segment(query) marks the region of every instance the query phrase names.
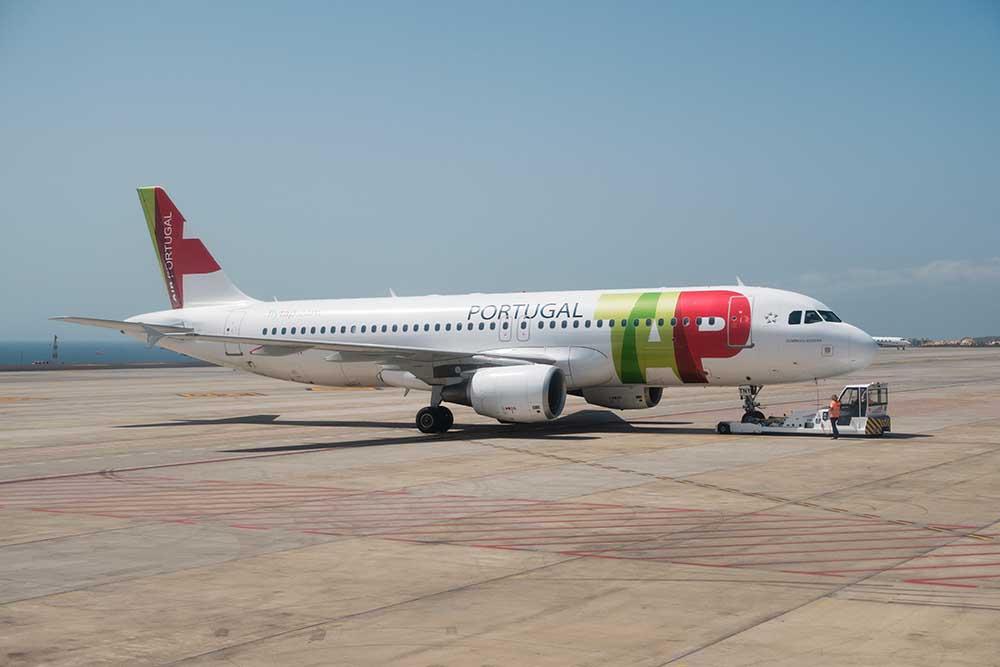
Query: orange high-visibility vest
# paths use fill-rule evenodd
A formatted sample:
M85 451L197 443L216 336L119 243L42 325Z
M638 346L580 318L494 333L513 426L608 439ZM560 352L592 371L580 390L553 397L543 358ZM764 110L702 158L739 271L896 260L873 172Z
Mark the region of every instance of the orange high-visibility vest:
M841 406L839 401L833 400L835 401L831 401L829 408L829 417L832 419L839 419L840 415L840 411Z

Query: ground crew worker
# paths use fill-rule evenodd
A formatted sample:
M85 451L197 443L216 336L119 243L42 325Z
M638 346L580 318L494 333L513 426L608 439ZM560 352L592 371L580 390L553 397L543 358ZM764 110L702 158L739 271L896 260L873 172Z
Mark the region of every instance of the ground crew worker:
M839 432L837 426L837 422L841 413L841 405L837 395L832 395L829 407L828 414L833 434L831 438L836 439L839 437Z

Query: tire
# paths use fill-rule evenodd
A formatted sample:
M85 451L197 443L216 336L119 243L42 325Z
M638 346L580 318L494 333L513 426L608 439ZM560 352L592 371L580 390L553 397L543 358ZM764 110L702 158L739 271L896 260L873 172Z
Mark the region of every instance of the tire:
M418 429L423 433L427 434L438 433L442 424L442 416L436 408L430 407L423 407L416 415L415 421Z
M754 411L745 413L742 417L741 420L742 423L751 423L763 420L765 419L765 415L761 411L754 410Z
M446 432L454 425L454 416L451 410L444 406L439 406L438 409L442 419L442 423L439 432Z
M720 434L731 434L731 428L728 423L724 422L719 422L717 426L717 432Z

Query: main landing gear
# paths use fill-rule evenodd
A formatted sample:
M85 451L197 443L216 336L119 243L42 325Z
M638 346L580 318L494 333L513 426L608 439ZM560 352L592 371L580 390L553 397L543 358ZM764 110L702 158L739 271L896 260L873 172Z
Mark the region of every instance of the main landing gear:
M430 406L422 408L416 415L416 425L422 433L428 434L445 432L451 428L454 422L454 416L450 409L441 404L442 386L435 386L432 390L432 398Z
M444 406L440 405L436 406L423 407L416 415L416 425L421 432L426 434L437 433L442 433L450 429L454 422L453 414L450 409Z
M759 409L760 405L756 398L763 387L758 385L741 385L739 388L740 397L743 402L744 414L741 419L741 423L751 423L761 421L765 419L764 413Z

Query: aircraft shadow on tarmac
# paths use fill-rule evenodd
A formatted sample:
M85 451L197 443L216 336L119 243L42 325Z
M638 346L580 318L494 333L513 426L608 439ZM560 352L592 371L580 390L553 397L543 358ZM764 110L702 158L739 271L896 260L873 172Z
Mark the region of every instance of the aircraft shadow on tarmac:
M595 410L584 410L545 424L456 424L448 433L434 436L415 433L411 436L361 439L356 441L344 441L220 450L229 453L254 453L344 448L417 442L463 440L506 437L539 440L587 440L596 438L596 433L634 433L693 434L702 435L715 433L712 428L676 428L692 423L685 421L659 421L629 422L610 412ZM177 426L199 426L241 424L271 426L366 428L416 430L413 422L391 422L355 420L283 420L276 414L258 414L214 419L184 419L153 423L120 425L116 428L153 428Z
M226 453L266 453L334 449L427 442L457 441L490 438L507 438L564 441L596 439L598 433L684 435L715 435L717 430L707 427L691 427L689 421L627 421L614 413L600 410L583 410L544 424L457 424L447 433L434 436L416 433L401 437L384 437L322 443L269 446L219 450ZM121 425L116 428L150 428L180 426L201 426L238 424L272 426L324 427L391 429L414 430L415 426L410 422L389 422L358 420L282 420L277 414L258 414L214 419L184 419L153 423ZM896 433L885 437L893 439L912 439L932 436Z

